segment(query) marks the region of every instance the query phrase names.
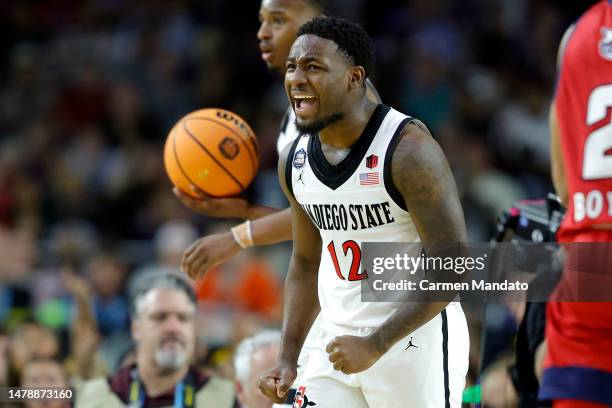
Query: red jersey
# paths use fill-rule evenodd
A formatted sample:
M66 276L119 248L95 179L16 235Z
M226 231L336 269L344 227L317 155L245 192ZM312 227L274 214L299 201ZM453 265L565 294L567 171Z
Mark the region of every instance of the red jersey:
M612 224L612 1L604 0L591 7L578 21L563 53L555 101L560 133L560 139L569 197L568 210L557 235L560 242L612 242L612 230L596 230L591 227L597 224ZM568 406L578 406L573 401L586 401L612 407L612 303L551 301L547 306L546 336L548 343L544 372L540 383L539 398L545 400L571 400ZM562 278L551 300L570 299L569 293L580 293L583 288L604 290L610 287L610 276L604 273L612 261L612 254L604 246L571 244L566 248L568 258Z
M558 240L564 242L572 242L579 231L583 231L596 224L612 223L612 5L608 0L604 0L591 7L578 21L563 54L555 99L556 110L560 131L560 138L569 197L568 210L558 234Z

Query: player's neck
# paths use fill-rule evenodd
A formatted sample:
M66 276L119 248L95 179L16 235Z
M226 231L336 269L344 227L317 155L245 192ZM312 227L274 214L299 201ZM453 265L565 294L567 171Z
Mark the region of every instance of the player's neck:
M365 97L360 100L358 107L349 110L342 119L334 123L323 130L319 134L319 138L321 142L330 146L341 149L349 148L356 143L374 112L378 105Z

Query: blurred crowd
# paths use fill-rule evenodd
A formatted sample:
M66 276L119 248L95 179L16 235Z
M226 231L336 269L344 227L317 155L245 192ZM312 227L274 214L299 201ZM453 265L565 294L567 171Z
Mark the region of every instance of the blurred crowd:
M278 78L269 74L259 56L256 35L259 2L245 0L229 6L225 0L190 1L44 0L7 2L0 17L4 34L0 38L0 349L0 384L16 385L26 380L32 355L58 358L64 376L90 376L114 372L132 351L128 306L131 287L139 277L155 271L177 272L182 252L199 236L228 226L186 210L172 193L161 159L167 130L184 114L202 107L222 107L239 113L254 127L261 147L261 171L245 195L252 201L279 208L286 205L276 179L276 135L287 101ZM492 236L497 215L519 198L541 198L551 190L547 114L554 85L557 44L565 28L587 8L590 2L510 0L406 0L334 0L333 13L362 23L376 41L377 61L373 80L385 103L424 121L442 146L457 178L471 241L486 241ZM282 245L246 253L218 268L196 285L198 303L196 351L198 364L223 377L233 377L232 352L239 341L266 327L280 326L282 285L291 245ZM508 311L497 319L504 328L515 324ZM84 368L82 356L96 355L94 363ZM472 332L477 350L478 326ZM71 340L77 331L83 341Z

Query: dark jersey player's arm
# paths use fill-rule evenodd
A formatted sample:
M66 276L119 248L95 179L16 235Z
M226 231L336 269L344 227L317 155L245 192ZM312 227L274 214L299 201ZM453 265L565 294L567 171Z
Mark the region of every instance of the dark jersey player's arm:
M284 300L284 310L281 349L279 355L281 361L293 365L297 363L298 356L307 333L320 309L317 294L317 285L318 271L321 254L321 240L319 232L306 214L289 191L286 185L292 180L285 180L285 170L287 158L291 146L287 146L281 154L278 166L278 175L281 186L290 203L293 244L293 249L287 277L285 283Z
M392 173L393 181L400 192L410 213L422 242L424 250L429 254L435 254L439 243L464 243L467 238L466 225L455 182L447 161L441 149L424 126L418 122L411 122L402 130L402 137L392 157ZM442 311L450 302L410 302L404 304L377 329L371 336L379 351L384 353L395 343L426 323Z

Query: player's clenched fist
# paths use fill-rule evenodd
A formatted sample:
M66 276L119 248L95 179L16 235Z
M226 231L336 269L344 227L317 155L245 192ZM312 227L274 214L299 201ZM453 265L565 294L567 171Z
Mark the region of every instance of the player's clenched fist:
M283 403L287 393L294 381L297 375L297 366L284 363L279 363L278 365L261 376L258 381L258 386L262 393L276 403Z
M380 358L381 354L372 340L368 337L349 336L338 336L327 344L326 351L329 355L329 359L333 364L334 369L341 371L346 374L357 373L365 370L374 364Z

